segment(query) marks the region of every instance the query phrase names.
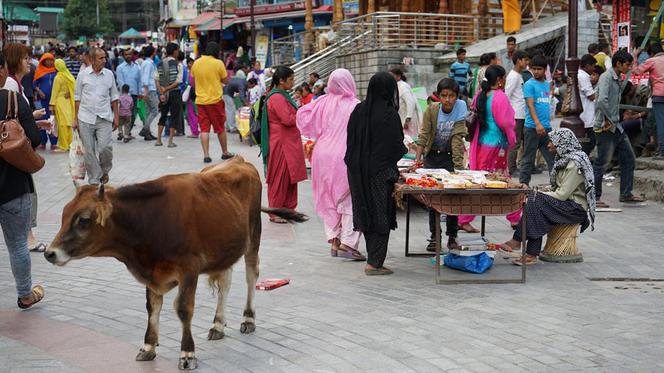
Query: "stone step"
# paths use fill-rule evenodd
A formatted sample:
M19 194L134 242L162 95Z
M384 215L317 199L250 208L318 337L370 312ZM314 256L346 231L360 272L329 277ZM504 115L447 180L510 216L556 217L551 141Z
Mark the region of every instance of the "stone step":
M664 170L664 161L658 160L654 160L651 158L637 158L636 162L637 168L643 169L660 170Z
M664 201L664 172L660 169L648 168L650 169L639 170L635 171L634 178L634 186L635 194L644 194L647 199L651 201ZM664 167L664 162L660 162L659 166ZM636 162L643 163L638 161Z

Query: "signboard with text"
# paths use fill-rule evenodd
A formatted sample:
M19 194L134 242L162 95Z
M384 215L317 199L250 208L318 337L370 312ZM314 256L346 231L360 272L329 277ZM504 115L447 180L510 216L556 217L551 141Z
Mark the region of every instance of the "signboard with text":
M613 53L622 48L627 48L628 51L631 51L631 42L630 38L631 32L631 26L630 0L613 0L613 15L611 35L611 47Z
M266 14L284 12L302 10L306 10L306 1L294 1L286 3L265 5L258 5L254 6L254 15ZM250 16L251 12L250 7L235 8L235 14L238 16ZM312 3L313 8L318 7L318 1L314 0Z

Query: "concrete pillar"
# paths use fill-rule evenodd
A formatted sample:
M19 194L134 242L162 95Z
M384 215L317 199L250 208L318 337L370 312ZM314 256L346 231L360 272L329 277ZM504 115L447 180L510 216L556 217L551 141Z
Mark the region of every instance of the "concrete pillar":
M305 5L305 41L306 47L305 47L307 55L308 55L314 52L312 47L313 41L313 37L312 32L314 24L313 13L313 7L312 0L306 0Z

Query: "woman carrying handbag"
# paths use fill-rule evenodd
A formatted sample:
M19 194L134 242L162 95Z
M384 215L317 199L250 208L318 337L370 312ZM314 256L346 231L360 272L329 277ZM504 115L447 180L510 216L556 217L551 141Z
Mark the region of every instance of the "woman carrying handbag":
M43 165L43 159L34 153L34 149L40 144L40 137L38 128L28 103L14 92L3 89L0 92L0 224L9 254L11 266L16 285L18 307L23 309L28 308L40 301L44 296L44 290L40 285L32 287L31 270L31 260L28 248L28 234L31 223L31 201L30 194L34 192L34 185L31 174L23 169L34 171ZM0 55L0 85L4 86L7 76L4 56ZM32 160L28 162L16 161L17 153L22 153L23 158ZM29 141L29 146L24 145Z

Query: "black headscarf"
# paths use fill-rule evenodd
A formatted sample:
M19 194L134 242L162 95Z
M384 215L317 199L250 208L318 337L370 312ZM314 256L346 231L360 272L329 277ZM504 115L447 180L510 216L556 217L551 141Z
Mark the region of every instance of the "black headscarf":
M390 168L396 169L396 164L407 151L403 143L404 137L400 118L398 113L399 107L399 100L397 82L389 73L381 72L373 76L369 82L366 100L357 105L350 117L347 132L347 148L345 158L353 203L355 226L356 230L364 231L371 230L371 220L372 216L368 199L371 198L369 189L371 177L384 170Z

